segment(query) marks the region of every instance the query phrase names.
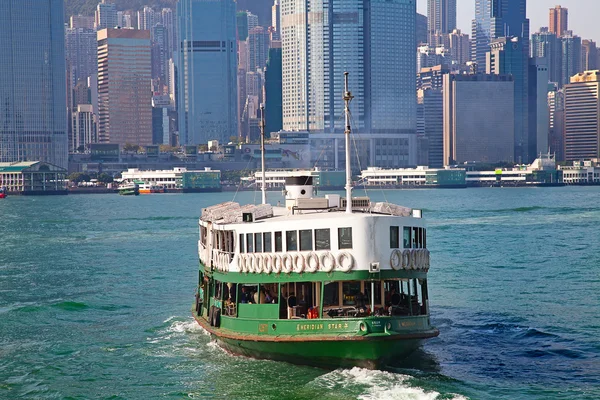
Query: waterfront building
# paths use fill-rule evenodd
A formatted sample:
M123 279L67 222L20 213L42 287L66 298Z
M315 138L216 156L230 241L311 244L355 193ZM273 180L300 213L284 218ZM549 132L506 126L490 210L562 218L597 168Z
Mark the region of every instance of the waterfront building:
M230 137L238 133L237 77L236 4L233 0L181 0L177 7L177 18L180 31L178 36L182 43L177 59L178 81L178 114L180 143L185 144L201 144L213 139L226 143Z
M457 1L455 0L428 0L427 16L428 26L428 42L430 46L435 47L443 44L438 41L439 34L447 34L456 29Z
M377 167L370 167L362 171L360 178L364 185L369 186L387 187L391 188L402 187L466 187L466 173L465 169L455 168L448 168L444 169L438 168L431 168L427 166L419 166L415 168L384 169Z
M66 169L46 162L36 161L23 161L19 162L0 162L0 187L6 187L9 193L24 195L63 194L67 194L67 190Z
M558 5L549 10L549 31L558 37L563 36L564 32L568 30L568 9Z
M31 7L32 3L19 0L3 0L0 5L0 75L0 162L35 161L43 161L62 167L66 167L68 154L66 80L64 24L63 0L38 0L35 7Z
M556 155L556 160L560 162L564 161L564 89L559 90L555 84L551 84L548 93L549 131L548 138L550 152Z
M102 2L97 5L95 15L95 26L96 30L106 29L108 28L113 29L118 25L116 4L111 2L108 0L102 0Z
M558 166L562 173L562 180L565 185L596 185L600 184L600 163L598 159L591 159L593 160L577 161L573 161L572 165L562 166Z
M575 161L596 158L600 158L600 70L582 72L572 77L569 84L565 85L564 91L565 111L565 161Z
M512 75L479 74L475 75L457 75L444 75L443 98L444 126L444 165L453 165L466 162L479 162L494 163L514 160L514 84Z
M186 192L212 192L221 191L221 171L217 170L212 170L209 166L202 170L189 170L186 168L179 168L177 167L172 170L140 170L136 168L127 169L121 173L122 180L127 182L142 181L147 183L165 187L167 190L172 189L177 189Z
M308 176L312 177L314 186L321 189L326 188L331 190L342 189L345 184L345 171L322 171L318 167L310 170L270 169L265 172L265 176L266 188L271 189L278 188L285 189L285 179L291 177L303 176L304 177ZM254 186L258 188L262 187L262 171L257 171L251 176L240 178L248 186Z
M535 143L530 144L529 131L529 53L523 40L518 37L505 37L492 40L490 47L490 51L487 55L486 70L487 74L493 74L502 75L509 74L513 76L515 98L514 103L514 118L515 126L514 130L515 138L514 160L518 162L529 162L535 159L536 153L529 154L530 146L535 150Z
M416 45L417 47L428 43L428 20L427 16L417 13L416 16Z
M600 69L600 65L598 65L598 58L599 54L595 42L590 40L582 40L582 59L580 69L584 71Z
M493 40L501 37L512 36L521 38L524 47L529 55L529 20L526 16L526 0L475 0L475 18L472 22L472 33L471 37L472 43L471 60L482 66L486 64L486 55L490 50L490 45Z
M561 72L562 68L561 59L561 49L562 47L560 39L546 27L542 27L540 30L532 35L531 44L531 51L530 56L536 58L546 58L548 67L549 78L550 82L556 82L561 88L563 84Z
M281 0L281 26L283 69L283 126L285 131L344 132L342 91L344 86L344 71L349 72L349 85L355 97L350 106L354 121L353 126L357 132L416 134L416 100L414 72L416 63L415 42L416 1L410 0L375 0L368 2L360 0L334 0L317 6L306 0ZM329 18L330 14L337 17Z
M98 138L100 143L152 145L152 122L151 61L150 32L145 30L119 29L103 29L98 32Z
M79 104L72 114L72 134L69 141L69 152L82 152L93 143L97 143L97 116L94 112L92 104Z
M549 145L549 133L548 82L548 73L547 60L544 58L531 58L529 61L528 110L529 114L529 123L528 154L530 158L535 158L541 153L548 153Z
M264 74L265 110L266 115L265 120L266 124L265 129L266 134L280 131L283 127L282 100L282 51L280 42L273 41L272 46L269 50L269 54Z
M80 28L87 29L94 29L94 16L72 15L70 18L69 24L69 28L74 29Z

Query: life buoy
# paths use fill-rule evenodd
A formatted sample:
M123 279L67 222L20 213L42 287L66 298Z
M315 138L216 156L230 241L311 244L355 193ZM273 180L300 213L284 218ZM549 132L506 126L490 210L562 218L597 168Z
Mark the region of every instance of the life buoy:
M322 271L328 273L332 272L336 266L336 262L335 258L331 252L326 252L321 254L320 259L320 266Z
M286 273L287 274L291 273L293 268L293 261L292 257L288 254L287 253L282 255L282 272Z
M281 273L282 269L282 258L281 256L277 254L273 254L271 258L272 258L272 269L273 273L277 274Z
M306 268L307 272L314 273L318 271L319 269L319 259L318 255L314 252L310 252L306 257Z
M402 260L403 256L401 252L397 249L396 249L392 251L390 258L390 265L392 269L397 270L401 269L402 265Z
M426 271L428 271L430 267L430 251L427 249L425 249L425 267L424 267Z
M271 255L267 254L266 253L263 257L263 270L266 274L270 274L272 270L272 260L273 262Z
M305 266L306 262L304 255L301 253L296 253L292 256L293 264L293 271L299 274L303 273L304 271Z
M412 249L410 252L409 261L409 269L416 269L416 261L417 251L416 249Z
M261 254L257 254L253 257L255 257L255 263L254 267L255 273L257 273L259 274L263 272L263 257Z
M248 257L247 262L247 269L249 273L254 273L255 271L255 259L254 254L248 254L247 257Z
M348 272L352 270L354 266L354 258L351 253L346 252L342 252L338 254L337 259L338 269L343 272ZM344 260L348 260L346 265L344 265Z
M411 250L407 249L403 251L402 256L402 268L405 269L409 269L410 261L410 251Z
M238 260L239 272L243 273L247 272L246 269L246 260L245 255L241 254L238 255Z

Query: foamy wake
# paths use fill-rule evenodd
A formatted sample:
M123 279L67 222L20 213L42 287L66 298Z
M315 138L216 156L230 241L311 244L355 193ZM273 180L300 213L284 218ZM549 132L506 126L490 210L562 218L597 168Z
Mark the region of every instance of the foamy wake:
M167 328L168 332L177 333L196 333L200 332L208 334L194 319L185 320L185 321L178 320L174 320L175 317L171 317L164 321L164 323L170 323L169 327Z
M329 389L346 389L354 392L359 391L362 393L356 397L361 400L435 400L439 398L440 393L433 391L427 391L418 387L412 387L407 383L411 376L381 371L374 371L356 367L349 370L335 370L318 378L313 382L317 385ZM453 395L452 399L457 400L466 400L465 396Z

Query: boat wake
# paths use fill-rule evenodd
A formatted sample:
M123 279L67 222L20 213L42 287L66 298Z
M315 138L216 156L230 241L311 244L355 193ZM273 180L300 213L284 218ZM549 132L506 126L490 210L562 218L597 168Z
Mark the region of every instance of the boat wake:
M411 385L410 381L414 378L410 377L412 376L382 371L374 371L356 367L351 369L338 369L317 378L313 381L313 385L332 391L339 391L348 392L348 395L361 400L429 400L452 399L458 400L467 398L460 395L452 394L447 394L443 395L434 391L428 391L422 388Z

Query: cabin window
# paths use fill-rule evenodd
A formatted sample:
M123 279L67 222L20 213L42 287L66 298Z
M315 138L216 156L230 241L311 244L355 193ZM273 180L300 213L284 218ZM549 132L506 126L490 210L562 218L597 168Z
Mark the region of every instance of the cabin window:
M426 243L426 230L427 229L423 228L423 248L427 248Z
M255 295L258 291L258 286L256 285L242 285L240 284L239 302L244 304L249 303L256 303L255 299Z
M413 248L420 248L420 228L414 227L413 228Z
M339 306L339 296L338 292L339 288L339 282L330 282L325 284L324 289L323 303L324 307L327 306Z
M411 248L411 228L409 227L404 227L403 230L403 247L408 249Z
M297 235L297 231L286 231L286 251L296 251L298 250Z
M258 252L262 252L262 233L255 233L254 235L255 243L254 241L255 247L255 252L260 253Z
M338 228L338 237L339 249L352 249L352 230L351 226L346 228Z
M303 251L311 251L312 249L312 230L300 230L300 250Z
M244 253L245 252L244 247L244 234L239 234L239 237L240 253Z
M349 281L347 282L342 282L343 304L344 306L348 305L357 306L365 306L367 302L366 297L361 291L361 287L360 282L356 281Z
M395 249L399 248L399 227L397 226L391 226L390 229L390 248Z
M315 250L329 250L331 249L330 240L330 229L315 229Z
M374 283L374 288L375 300L374 305L378 305L382 304L381 293L381 281L377 281L375 282ZM369 305L371 302L371 295L372 297L371 288L372 282L366 281L365 280L364 285L367 302Z
M253 248L253 234L250 233L246 235L247 252L250 253L254 252Z
M268 232L263 234L263 240L264 252L268 253L272 252L272 248L271 237L272 237L271 232Z
M282 232L275 232L275 252L281 252L283 251L282 246Z

